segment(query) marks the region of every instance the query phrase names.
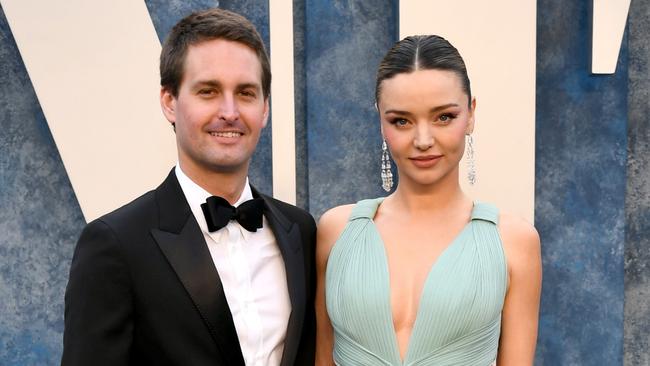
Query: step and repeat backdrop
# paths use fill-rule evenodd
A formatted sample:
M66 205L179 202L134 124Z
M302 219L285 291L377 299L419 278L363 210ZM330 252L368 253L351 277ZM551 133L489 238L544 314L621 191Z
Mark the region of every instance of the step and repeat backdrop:
M94 2L78 0L45 3L34 0L0 0L0 233L0 365L57 365L61 355L63 326L63 297L75 242L85 223L126 203L158 185L177 161L174 134L159 108L158 60L161 42L175 22L194 11L216 6L242 13L257 26L270 52L273 76L270 123L266 126L251 165L250 181L262 191L309 210L317 218L330 207L382 195L380 172L381 137L374 102L375 71L381 58L396 40L412 34L439 34L451 41L465 58L477 103L475 139L478 182L462 187L474 198L492 202L535 223L542 240L544 276L536 365L650 365L650 225L649 120L650 4L641 0L560 2L547 0L447 1L366 0L362 1L163 0Z

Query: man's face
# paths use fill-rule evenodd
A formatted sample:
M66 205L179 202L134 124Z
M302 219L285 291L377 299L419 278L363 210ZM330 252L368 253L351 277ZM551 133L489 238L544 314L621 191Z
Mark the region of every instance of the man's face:
M185 173L194 176L212 172L219 173L238 173L247 172L249 162L257 144L262 129L267 123L269 104L262 91L261 78L261 65L255 52L244 44L221 39L216 39L199 43L188 48L184 65L183 77L176 97L163 88L161 92L161 104L166 118L175 125L179 162Z

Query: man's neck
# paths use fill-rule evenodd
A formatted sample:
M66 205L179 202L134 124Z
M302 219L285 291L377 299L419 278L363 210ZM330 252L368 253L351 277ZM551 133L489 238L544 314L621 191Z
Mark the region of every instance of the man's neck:
M203 169L195 169L191 166L189 167L180 161L179 165L184 174L196 184L212 195L223 197L231 204L236 203L244 190L247 179L247 169L242 169L242 171L226 172L228 173L211 171Z

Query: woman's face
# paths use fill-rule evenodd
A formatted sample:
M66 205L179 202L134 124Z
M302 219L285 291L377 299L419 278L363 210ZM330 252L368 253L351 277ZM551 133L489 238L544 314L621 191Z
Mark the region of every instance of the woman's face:
M473 131L475 100L468 104L468 95L463 91L460 78L453 71L441 70L419 70L409 73L402 73L383 81L378 103L382 132L399 172L400 182L418 185L432 185L443 181L458 180L458 166L465 148L465 135Z

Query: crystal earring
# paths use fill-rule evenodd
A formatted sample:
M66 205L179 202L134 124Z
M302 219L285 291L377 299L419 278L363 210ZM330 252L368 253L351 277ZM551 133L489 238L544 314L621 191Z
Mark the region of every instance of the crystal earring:
M474 149L474 145L473 138L471 134L469 134L467 140L468 147L467 150L467 177L470 185L474 185L476 181L476 171L475 164Z
M386 192L390 191L393 185L393 176L391 170L390 160L388 152L387 145L384 138L382 145L382 154L381 161L382 159L381 171L382 187Z

